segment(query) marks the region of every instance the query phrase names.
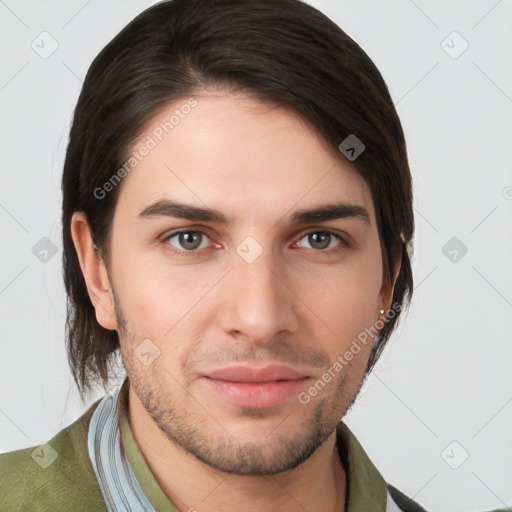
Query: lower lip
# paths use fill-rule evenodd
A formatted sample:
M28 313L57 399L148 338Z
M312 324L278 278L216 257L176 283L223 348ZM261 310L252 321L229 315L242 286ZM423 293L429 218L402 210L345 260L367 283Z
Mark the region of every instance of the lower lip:
M205 377L202 380L214 391L232 404L239 407L256 408L269 408L277 406L289 398L299 393L308 379L307 377L301 379L277 381L266 383L256 383L234 382L218 380Z

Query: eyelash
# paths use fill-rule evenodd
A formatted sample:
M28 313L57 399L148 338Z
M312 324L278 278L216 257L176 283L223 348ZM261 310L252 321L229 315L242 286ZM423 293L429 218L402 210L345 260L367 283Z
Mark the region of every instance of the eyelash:
M204 231L192 229L188 229L186 230L181 230L173 232L162 239L162 243L174 254L182 256L193 256L198 254L203 249L185 250L179 250L170 244L169 240L181 234L192 233L199 234L209 239L208 235ZM346 248L350 247L350 245L342 236L335 232L327 229L318 230L312 230L305 233L299 238L299 241L312 234L327 234L337 239L340 243L333 248L321 249L310 249L317 253L324 253L328 254L337 253Z

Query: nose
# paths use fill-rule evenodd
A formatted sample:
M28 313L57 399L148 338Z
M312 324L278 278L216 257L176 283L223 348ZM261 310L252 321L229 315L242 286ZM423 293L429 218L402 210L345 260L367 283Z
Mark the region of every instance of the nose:
M277 267L271 254L267 249L254 261L249 263L241 259L235 263L222 289L222 310L220 314L220 318L224 331L234 337L243 337L259 345L266 345L271 343L278 335L289 334L296 331L298 323L295 307L298 301L290 288L284 272Z

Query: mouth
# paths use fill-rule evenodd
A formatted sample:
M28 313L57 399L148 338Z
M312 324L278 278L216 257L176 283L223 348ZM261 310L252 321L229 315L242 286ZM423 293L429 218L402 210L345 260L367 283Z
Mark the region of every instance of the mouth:
M271 408L281 404L292 397L298 394L310 377L306 374L284 365L272 365L262 368L257 368L246 366L234 366L216 370L204 374L201 379L207 387L222 399L238 407L261 409Z

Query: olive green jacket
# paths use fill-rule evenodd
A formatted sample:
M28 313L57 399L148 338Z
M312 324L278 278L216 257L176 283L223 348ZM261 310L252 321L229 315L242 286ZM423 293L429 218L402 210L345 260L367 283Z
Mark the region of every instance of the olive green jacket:
M89 425L92 415L101 400L98 400L79 418L45 444L0 455L0 511L5 512L51 512L60 511L81 512L106 511L107 507L89 456L87 441ZM339 452L347 477L347 498L345 512L375 512L424 511L421 507L392 486L386 483L353 434L344 423L340 422L337 429ZM119 392L125 397L120 402L119 425L123 448L141 490L156 511L174 512L178 511L161 489L148 466L131 433L126 411L127 379Z

